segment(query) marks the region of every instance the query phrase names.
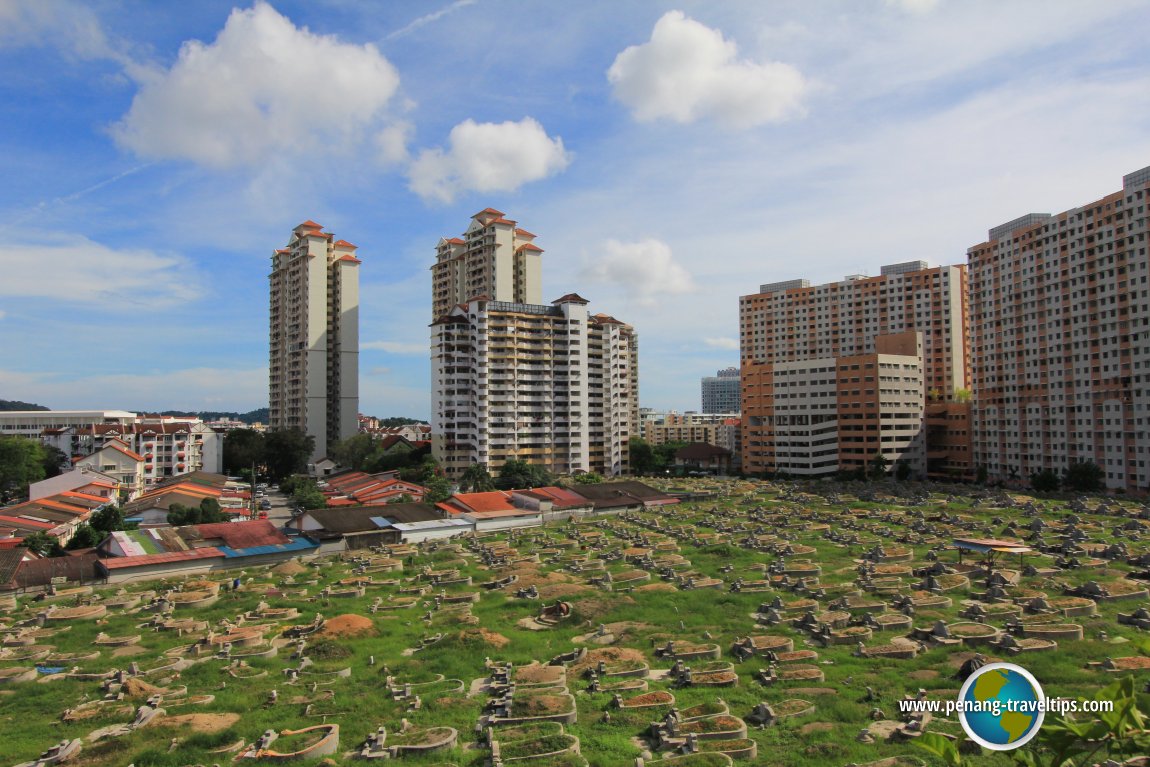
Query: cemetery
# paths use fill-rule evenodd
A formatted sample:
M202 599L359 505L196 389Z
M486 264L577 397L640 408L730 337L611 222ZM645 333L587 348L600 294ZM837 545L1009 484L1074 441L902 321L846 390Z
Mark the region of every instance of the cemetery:
M419 542L383 544L228 572L54 587L0 598L0 766L145 767L240 764L354 764L373 759L445 767L660 765L941 765L945 762L918 742L951 741L969 765L1013 765L1011 754L985 750L968 740L954 714L900 715L899 700L954 700L965 678L986 663L1009 661L1030 670L1050 697L1088 699L1117 679L1132 678L1141 708L1150 709L1150 505L1124 498L1040 498L971 486L694 479L651 482L665 492L690 494L692 501Z

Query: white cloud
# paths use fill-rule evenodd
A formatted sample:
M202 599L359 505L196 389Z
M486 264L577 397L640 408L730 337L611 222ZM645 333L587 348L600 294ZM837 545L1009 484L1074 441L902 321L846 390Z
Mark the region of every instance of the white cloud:
M735 43L726 41L721 32L688 18L681 11L670 11L656 23L649 42L627 48L618 55L607 73L616 98L630 108L636 118L644 122L665 117L684 124L708 117L733 128L743 128L786 120L804 113L802 101L808 86L802 74L793 66L777 62L754 62L737 59L738 49Z
M728 350L737 350L741 347L738 339L726 337L712 337L704 339L704 343L710 347Z
M680 265L674 261L671 249L667 244L656 239L649 238L637 242L625 243L612 239L604 243L602 257L584 268L583 277L593 282L616 285L642 306L654 306L661 296L668 294L680 294L692 292L695 288L691 275Z
M275 153L303 154L345 150L357 146L383 119L386 106L399 87L399 74L373 45L353 45L297 27L268 4L260 2L248 10L234 10L214 42L185 41L177 61L167 71L131 71L141 85L128 114L112 129L117 142L142 156L157 159L182 159L212 167L258 166Z
M926 14L935 9L939 4L939 0L884 0L886 6L896 8L904 12L914 14Z
M407 146L414 128L409 122L400 121L386 127L376 134L375 140L379 162L386 166L398 164L406 161L409 157Z
M0 320L4 320L7 316L7 312L3 310L0 310Z
M564 148L561 137L551 138L536 120L527 117L518 122L477 123L469 119L455 126L449 136L449 147L446 151L440 148L422 151L409 170L410 188L423 198L451 202L460 191L513 191L525 183L545 178L564 170L572 158Z
M146 249L115 249L77 235L49 235L39 240L9 241L0 244L0 272L5 276L0 282L0 296L19 298L44 298L64 303L98 304L110 311L141 306L164 307L193 300L198 297L197 279L188 262L178 255L157 253Z
M128 63L128 57L113 48L92 9L83 4L64 0L48 2L41 0L0 0L0 47L52 45L67 56L88 60L106 58Z
M429 354L429 347L428 343L414 343L384 340L386 341L375 341L365 342L360 344L360 349L376 350L380 350L395 354L407 355L424 354Z

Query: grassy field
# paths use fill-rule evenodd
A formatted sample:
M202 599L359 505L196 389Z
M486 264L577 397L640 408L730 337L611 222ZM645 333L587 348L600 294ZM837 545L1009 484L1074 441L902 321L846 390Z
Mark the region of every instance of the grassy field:
M402 759L408 764L484 765L491 751L477 744L475 728L487 695L467 696L473 680L487 676L486 659L523 667L573 650L578 637L620 669L649 665L648 691L672 691L679 711L722 700L734 717L745 718L760 701L775 705L797 698L814 702L815 712L747 732L759 749L755 765L842 765L898 757L934 765L931 755L905 742L856 743L875 706L897 719L897 700L922 688L940 699L957 693L956 670L972 647L934 645L910 660L857 657L854 643L823 647L789 622L757 627L755 613L778 595L785 604L805 597L779 585L763 592L730 592L733 580L763 581L771 563L807 559L821 568L818 585L827 591L816 612L844 593L890 604L894 593L869 594L859 586L858 564L878 545L912 551L911 569L929 565L928 551L949 566L959 561L949 543L955 536L1022 537L1041 518L1045 544L1075 527L1085 535L1080 547L1124 542L1131 556L1148 550L1140 505L1113 500L1098 514L1098 498L1073 511L1066 502L915 485L847 486L698 481L673 488L711 493L702 501L622 517L590 519L423 549L405 558L405 571L362 576L396 584L369 584L363 597L320 597L356 575L356 563L333 558L304 564L296 574L263 570L244 572L242 589L202 608L177 608L173 617L207 621L215 634L258 605L299 608L299 618L266 624L265 643L279 638L285 626L306 624L314 617L362 616L366 635L351 636L352 625L325 638L308 637L305 653L313 662L293 685L284 671L298 666L295 642L282 644L274 657L252 657L236 677L225 672L230 662L212 656L175 673L162 671L138 678L165 691L166 717L121 737L88 744L71 764L98 767L223 764L235 756L211 751L273 731L337 722L341 728L341 750L331 761L341 764L380 725L397 734L404 718L416 727L452 726L460 732L457 748ZM0 683L0 715L6 764L28 760L63 738L85 737L99 727L130 721L146 694L107 705L87 719L64 721L64 712L103 697L99 681L43 673L34 681ZM1057 651L1008 656L989 647L977 650L1025 666L1042 683L1047 695L1086 698L1116 678L1086 664L1137 654L1143 631L1116 623L1117 612L1132 612L1146 600L1099 601L1096 615L1058 620L1083 626L1082 641L1059 641ZM52 646L53 656L101 655L67 664L88 675L126 668L133 661L144 671L162 666L207 633L156 631L146 625L153 612L111 610L103 621L79 621L33 642ZM582 759L595 766L631 765L647 746L637 740L667 709L614 709L610 692L588 692L588 681L575 666L565 684L576 699L579 720L562 731L579 738ZM730 646L748 634L789 637L797 650L813 649L826 681L760 684L755 674L768 663L759 658L737 663ZM1137 569L1119 558L1055 572L1055 556L1031 554L1024 561L1041 572L1022 576L1008 591L1043 592L1049 600L1091 580L1119 591ZM654 653L670 640L719 646L723 663L734 663L739 684L725 687L678 687L660 674L674 663ZM592 576L632 574L639 566L622 553L631 548L650 549L652 558L680 555L679 576L723 580L720 589L686 589L659 574L614 591L589 584ZM917 610L912 623L929 629L938 619L961 624L964 604L987 587L972 573L969 586L946 592L950 606ZM382 608L416 585L424 569L470 575L474 585L433 586L408 607L370 611L378 599ZM73 606L77 597L38 602L25 594L0 618L8 638L28 629L17 627L53 605ZM572 615L549 630L530 630L521 624L561 598L572 606ZM172 581L96 589L96 602L124 592L150 596L182 585ZM568 740L554 728L508 741L506 755L532 752L526 741L564 745ZM95 643L98 634L143 637L132 655ZM475 545L508 545L507 565L487 567L476 554ZM398 687L409 682L422 702L417 711L388 692L388 675ZM814 551L790 556L747 548L754 535L771 546L811 547ZM987 752L967 758L972 765L1011 765L1010 755ZM934 718L928 729L963 737L957 719ZM503 590L484 590L479 584L513 574L519 581ZM897 574L897 593L912 594L920 577ZM866 645L887 644L904 630L875 632ZM514 590L533 583L543 599L517 599ZM469 610L450 605L450 597L479 593ZM0 658L0 668L33 667L35 662ZM209 703L180 703L184 686L188 696L214 696ZM601 646L593 636L603 623L614 640ZM570 755L529 764L579 764ZM1134 672L1138 690L1150 676L1148 670ZM1001 566L1017 571L1017 557L1002 559ZM830 540L828 533L853 535L851 542ZM315 676L348 668L350 677ZM867 686L880 694L877 703L865 699ZM987 623L1001 629L1007 619L990 617ZM233 646L234 655L261 649ZM411 653L436 634L440 640Z

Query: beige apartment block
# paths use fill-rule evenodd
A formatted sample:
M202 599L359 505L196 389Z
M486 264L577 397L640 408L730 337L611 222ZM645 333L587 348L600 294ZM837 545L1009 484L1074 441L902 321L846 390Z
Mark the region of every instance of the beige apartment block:
M1055 215L1029 214L989 230L987 241L968 249L971 294L974 458L992 480L1027 482L1032 474L1047 468L1059 472L1076 462L1092 461L1104 470L1108 488L1145 491L1150 488L1148 461L1150 410L1150 260L1147 256L1147 206L1150 202L1150 167L1124 176L1122 189L1093 202Z
M433 272L433 309L437 316L431 326L433 452L450 476L457 476L473 464L484 464L493 474L513 458L540 465L557 474L598 472L611 477L629 472L629 440L638 430L638 339L633 327L608 315L589 313L587 300L572 292L547 305L540 303L540 248L532 243L534 236L490 207L474 216L464 237L440 240Z
M316 438L314 457L324 457L331 443L354 435L358 429L359 279L356 246L322 231L321 225L308 220L294 229L287 247L274 251L270 276L269 426L274 429L298 429Z
M437 245L436 261L432 266L433 298L432 319L437 319L446 314L453 305L466 303L473 298L484 296L493 301L522 304L541 305L541 248L534 244L535 235L517 226L517 222L507 219L502 212L489 208L475 214L462 237L442 238Z

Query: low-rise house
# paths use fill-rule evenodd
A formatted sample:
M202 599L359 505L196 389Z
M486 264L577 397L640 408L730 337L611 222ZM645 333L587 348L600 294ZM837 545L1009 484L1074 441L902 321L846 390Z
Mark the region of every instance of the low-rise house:
M619 513L631 510L635 511L680 503L678 499L648 486L638 481L631 480L578 486L572 490L593 503L595 513Z
M686 471L710 474L725 475L729 473L732 467L733 457L730 450L712 444L696 442L685 446L677 450L674 454L674 465L678 468Z
M120 496L121 482L118 478L81 466L29 485L29 497L31 501L69 491L81 492L88 495L101 497L107 501L116 501Z
M467 521L447 518L432 505L415 502L340 508L317 509L301 512L292 522L293 529L319 541L323 552L350 550L401 542L416 542L429 539L449 537L473 531L474 526Z
M384 472L377 474L368 474L356 471L350 471L329 477L322 485L323 492L328 498L328 506L353 505L370 505L394 502L406 496L408 501L422 501L427 489L418 484L399 479L397 472Z
M193 574L278 563L285 560L316 553L319 543L304 536L287 536L266 519L173 527L145 529L112 533L97 549L102 557L99 567L108 582L116 582Z
M523 490L511 490L512 502L520 508L540 511L543 521L559 520L590 514L594 509L593 502L573 490L556 486L549 486Z
M490 532L521 527L541 526L543 522L543 512L538 508L525 508L515 504L512 492L502 491L489 491L473 493L457 493L436 506L446 513L471 522L475 525L476 533Z

